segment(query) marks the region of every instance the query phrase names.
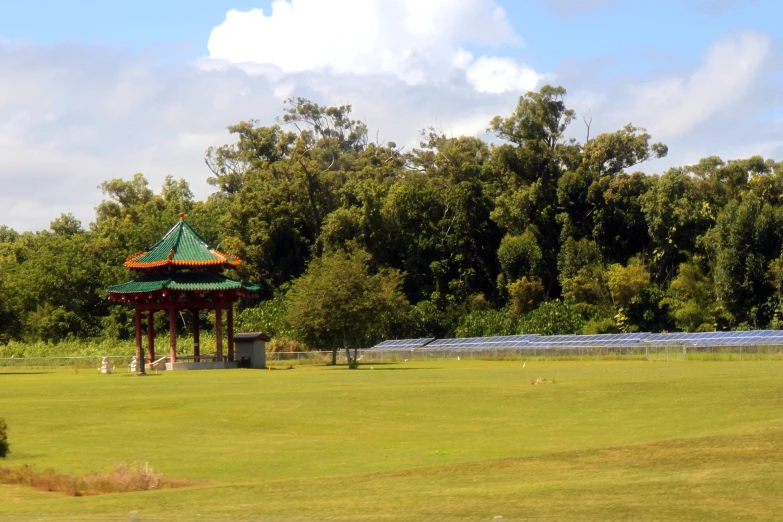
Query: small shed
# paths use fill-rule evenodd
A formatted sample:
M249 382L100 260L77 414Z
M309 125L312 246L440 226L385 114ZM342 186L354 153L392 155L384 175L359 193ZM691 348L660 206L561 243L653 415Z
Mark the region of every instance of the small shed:
M254 368L266 368L266 352L265 343L271 340L267 335L261 332L249 332L247 333L238 333L234 335L233 339L235 346L236 360L239 367Z

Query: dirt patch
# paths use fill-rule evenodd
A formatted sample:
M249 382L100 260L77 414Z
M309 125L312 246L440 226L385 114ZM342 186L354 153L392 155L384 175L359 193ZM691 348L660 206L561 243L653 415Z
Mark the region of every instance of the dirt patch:
M557 382L553 379L551 380L539 378L530 382L532 383L530 384L537 385L541 385L554 384Z

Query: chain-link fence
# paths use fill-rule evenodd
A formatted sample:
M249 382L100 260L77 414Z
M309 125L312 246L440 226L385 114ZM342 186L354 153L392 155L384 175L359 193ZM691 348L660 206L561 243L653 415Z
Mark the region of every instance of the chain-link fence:
M266 354L267 362L292 362L307 363L332 362L333 351L308 351L306 352L269 352ZM352 358L362 357L368 350L366 349L351 349L350 352ZM339 350L335 359L339 362L345 362L347 358L344 350Z
M673 361L702 360L727 360L783 360L783 345L698 346L694 345L657 345L641 344L633 346L600 346L557 348L492 348L449 350L421 349L383 350L360 349L351 351L351 356L359 358L360 362L403 362L409 360L438 359L510 359L579 360L583 359ZM100 369L103 356L71 356L67 357L22 357L0 358L0 368L48 368L67 367ZM266 355L268 364L318 364L332 362L332 351L308 351L304 352L271 352ZM107 356L114 371L128 371L133 355L125 356ZM338 350L337 363L346 362L345 350ZM215 354L201 354L202 360L211 360ZM182 360L193 359L192 355L183 354L178 356Z
M129 366L134 356L130 355L114 356L97 356L63 356L41 357L20 357L0 358L0 367L20 367L39 368L52 367L99 368L102 362L103 357L106 357L115 369ZM270 352L266 353L267 361L274 362L330 362L332 358L332 351L309 351L305 352ZM212 361L216 359L216 354L202 354L198 357L203 361ZM191 361L196 357L191 354L177 354L178 360ZM355 350L351 349L351 356L361 357L367 350L363 349ZM344 349L337 352L337 362L346 360ZM166 359L167 360L164 353L160 355Z
M0 368L53 368L62 367L85 368L100 368L104 356L54 356L52 357L22 357L0 358ZM304 364L309 363L332 362L332 351L309 351L307 352L273 352L267 353L267 362L294 363ZM125 356L106 356L114 371L128 370L134 355ZM216 359L216 354L200 354L200 361L212 361ZM186 354L178 354L178 361L191 361L196 357ZM340 351L337 355L337 361L342 362L346 361L345 351ZM356 352L360 358L366 350L351 350L352 358ZM168 362L168 358L164 357L163 362ZM149 367L149 362L145 360L145 364ZM162 363L157 366L162 369Z
M413 359L531 359L570 360L588 359L674 361L693 360L783 360L783 346L779 345L700 346L694 345L656 345L642 343L631 346L548 347L492 348L449 350L424 349L382 350L364 350L363 360L402 361Z

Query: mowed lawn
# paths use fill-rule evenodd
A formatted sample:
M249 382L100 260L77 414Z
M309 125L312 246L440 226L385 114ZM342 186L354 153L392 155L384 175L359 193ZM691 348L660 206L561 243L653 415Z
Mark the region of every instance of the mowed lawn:
M189 479L199 484L188 488L84 497L68 497L17 486L0 486L0 515L29 514L83 517L124 516L135 510L143 517L274 520L345 520L502 519L615 520L780 520L783 516L783 361L687 362L605 361L526 361L434 360L364 365L357 372L340 367L309 366L273 370L190 371L135 377L120 372L101 376L94 370L0 373L0 417L7 419L12 453L0 465L15 466L28 463L72 473L106 470L121 462L145 462L168 477ZM532 385L536 378L555 379L555 384Z

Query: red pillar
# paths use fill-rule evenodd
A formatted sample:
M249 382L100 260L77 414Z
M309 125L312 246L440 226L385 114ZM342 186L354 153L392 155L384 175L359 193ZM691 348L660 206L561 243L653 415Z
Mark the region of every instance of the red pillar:
M135 310L135 328L136 352L136 356L137 366L140 365L141 360L142 356L142 326L141 311L137 307Z
M170 334L170 360L172 364L176 362L176 321L176 310L173 304L169 310Z
M154 312L150 310L147 316L147 333L148 355L148 359L150 363L154 362L155 355L154 344Z
M215 311L216 317L215 330L216 328L216 361L223 361L222 336L222 310L219 306Z
M234 334L233 315L233 303L229 303L229 307L227 309L227 335L228 361L233 362L235 358L234 349L234 343L233 338Z
M194 362L200 362L200 321L199 310L194 310L193 323L194 350Z

